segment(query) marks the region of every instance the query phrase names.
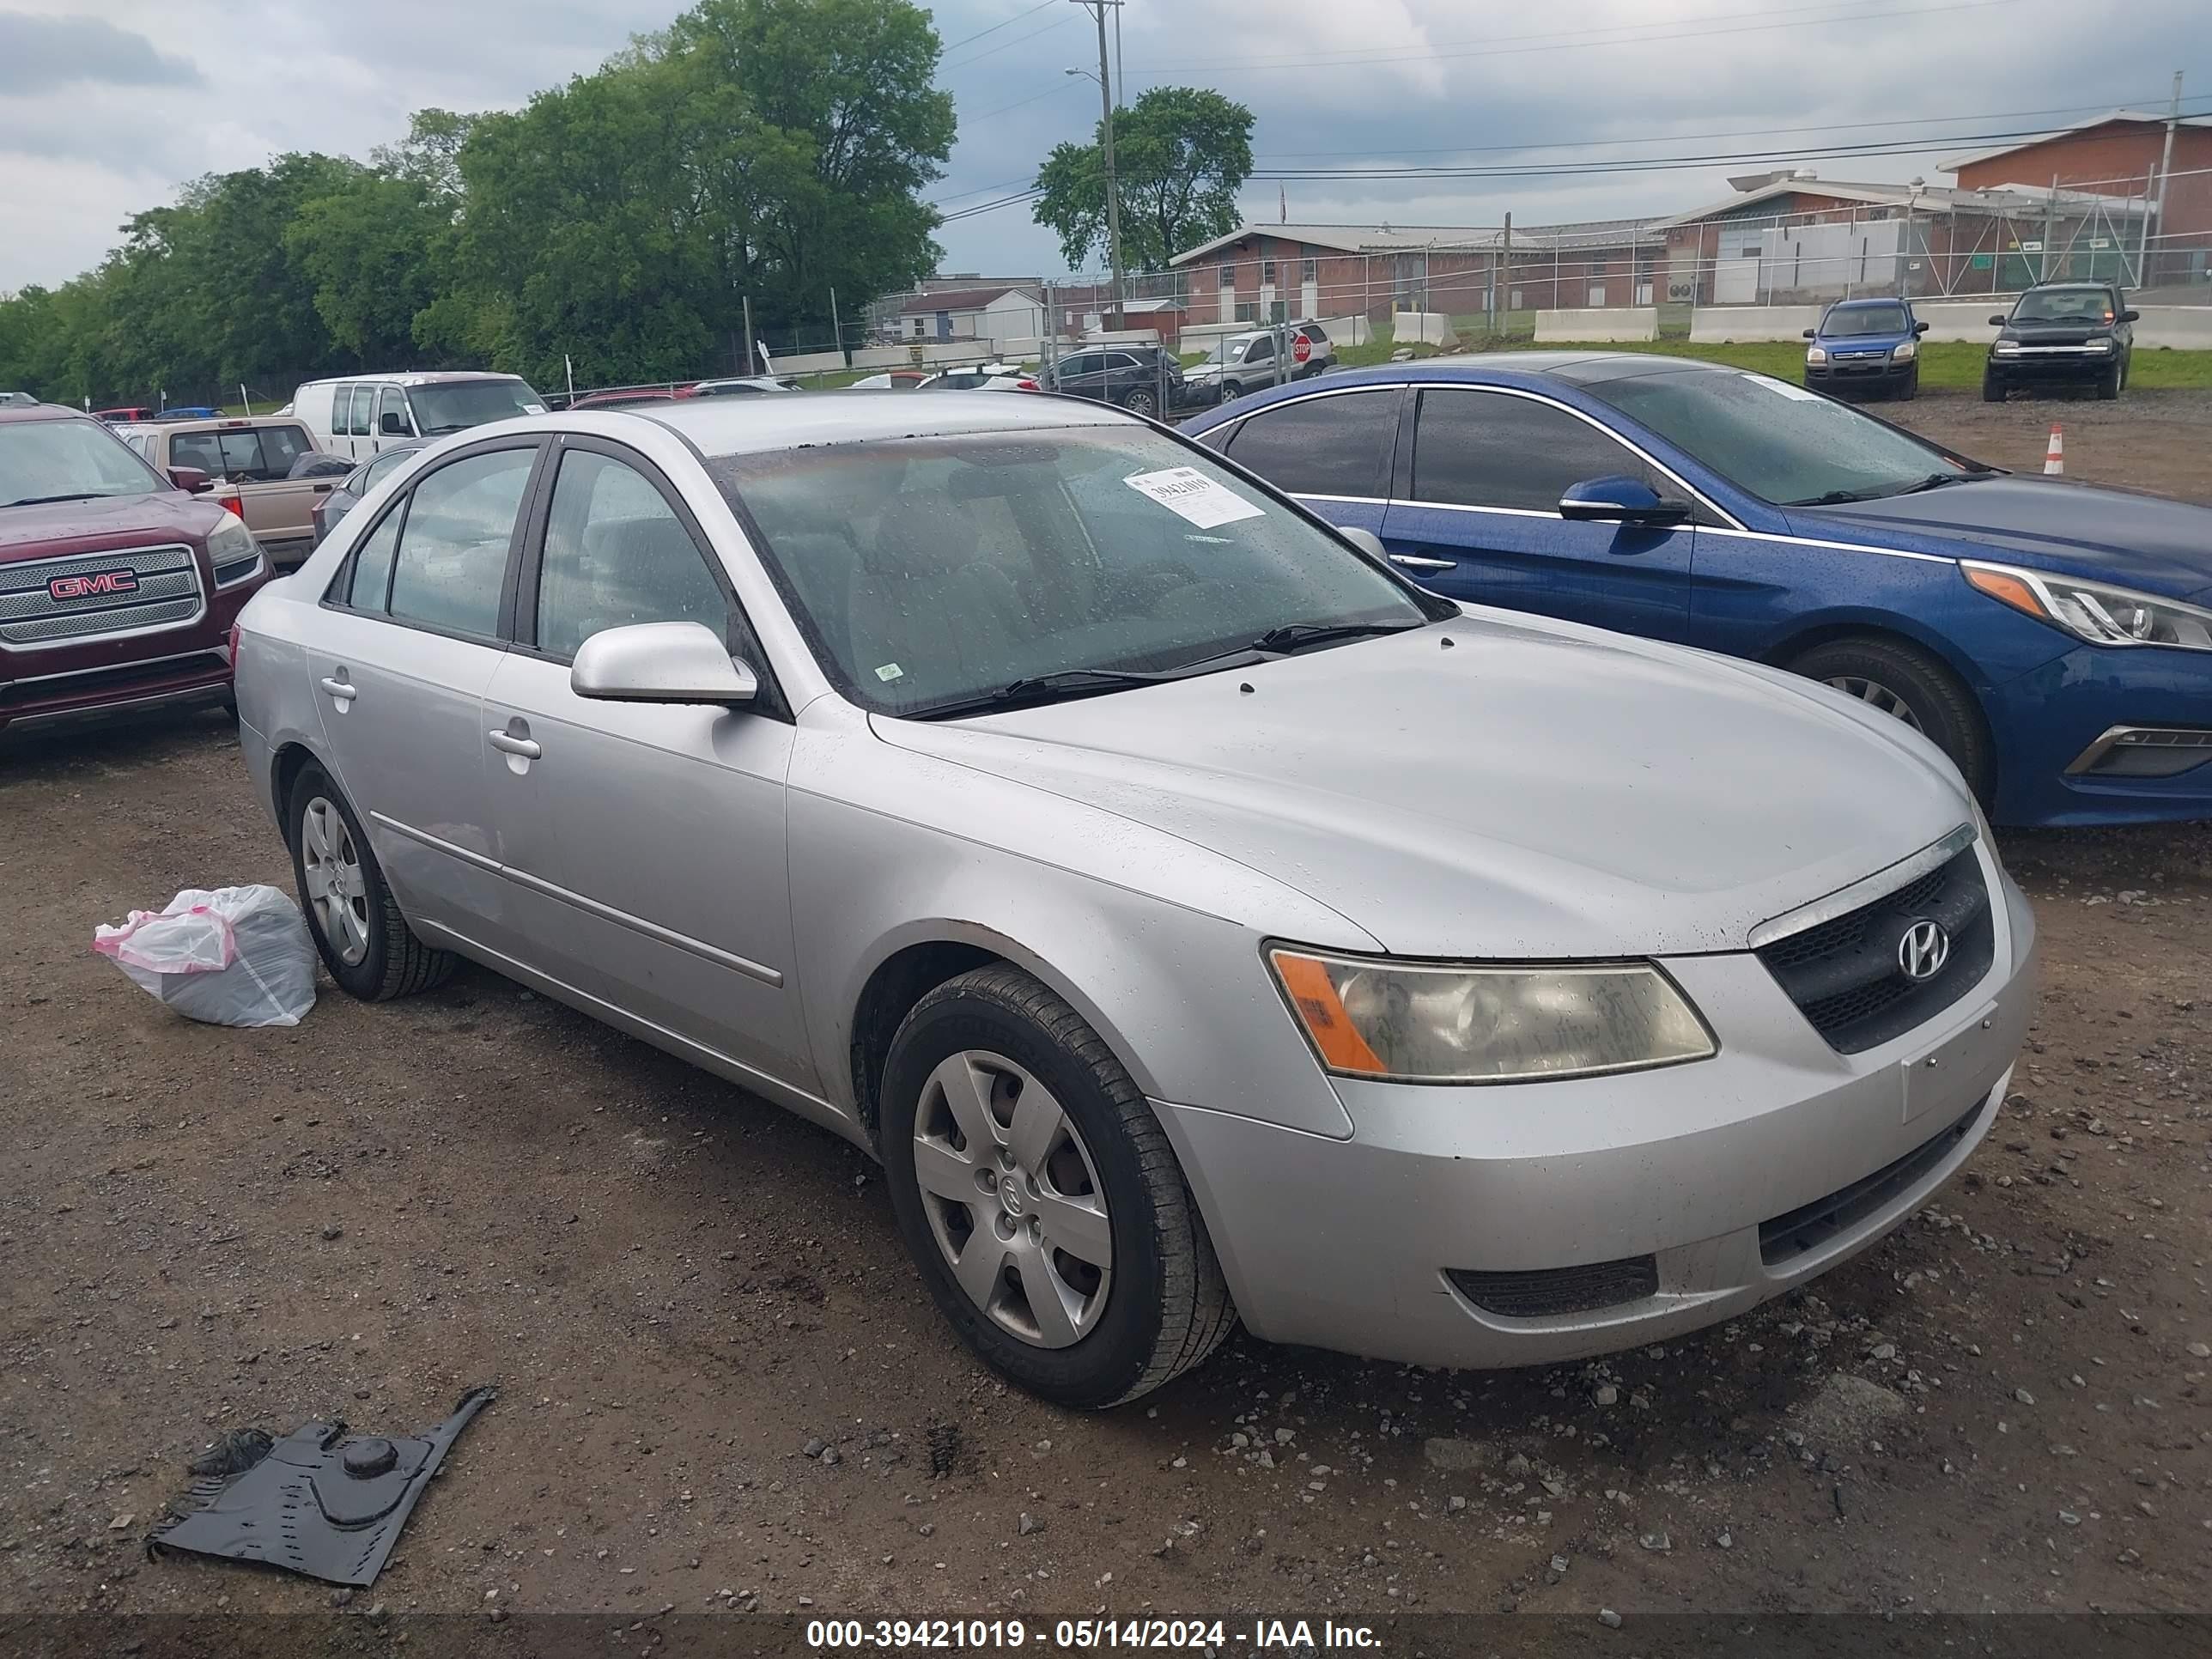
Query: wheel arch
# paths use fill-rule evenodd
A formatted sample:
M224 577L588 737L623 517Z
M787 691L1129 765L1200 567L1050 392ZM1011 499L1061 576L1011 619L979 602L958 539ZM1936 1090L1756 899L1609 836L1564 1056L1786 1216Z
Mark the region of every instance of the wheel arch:
M974 969L1001 962L1030 974L1074 1007L1103 1040L1141 1091L1152 1095L1157 1088L1133 1048L1097 1004L1073 979L1035 950L999 929L975 922L945 919L913 924L880 942L848 1005L851 1013L844 1053L848 1095L871 1146L878 1144L880 1085L894 1036L906 1015L931 990Z
M310 763L321 767L327 773L330 769L327 761L303 741L295 738L280 744L271 757L268 783L276 819L289 838L289 827L285 825L286 807L294 784L301 771Z
M1987 677L1946 637L1905 616L1882 611L1832 612L1806 619L1759 654L1759 661L1788 672L1796 660L1820 646L1844 640L1863 639L1902 647L1929 657L1956 680L1965 692L1990 755L1991 794L2002 782L2002 750L1989 708Z

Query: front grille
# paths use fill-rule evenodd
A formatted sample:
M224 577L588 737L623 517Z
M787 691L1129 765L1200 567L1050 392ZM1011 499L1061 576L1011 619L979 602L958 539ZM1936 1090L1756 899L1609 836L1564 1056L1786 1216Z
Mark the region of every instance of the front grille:
M1446 1277L1477 1307L1503 1316L1527 1318L1592 1312L1654 1296L1658 1285L1656 1257L1647 1255L1610 1261L1559 1268L1503 1272L1449 1270Z
M1759 1224L1761 1261L1771 1267L1805 1254L1873 1217L1923 1180L1966 1138L1984 1106L1980 1102L1954 1123L1888 1165L1820 1199Z
M141 632L188 623L200 617L205 605L198 561L191 547L174 544L122 550L0 565L0 644L23 648L72 643L108 635ZM127 591L56 599L48 584L67 577L97 577L111 572L128 572L134 585Z
M1903 1035L1960 998L1985 975L1994 957L1994 930L1988 890L1972 846L1936 869L1859 908L1759 949L1759 958L1817 1031L1839 1053L1858 1053ZM1937 922L1949 937L1949 954L1939 973L1922 981L1908 978L1899 960L1900 945L1906 931L1921 920Z

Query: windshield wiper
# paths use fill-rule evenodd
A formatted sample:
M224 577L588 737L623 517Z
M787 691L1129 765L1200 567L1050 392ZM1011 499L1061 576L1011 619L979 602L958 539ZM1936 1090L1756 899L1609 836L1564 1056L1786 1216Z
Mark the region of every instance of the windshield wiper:
M1902 495L1923 492L1950 485L1973 481L1990 475L1986 473L1931 473L1918 481L1888 493L1893 495Z
M1078 668L1018 678L1000 687L905 711L904 719L936 719L1018 707L1169 682L1253 660L1252 653L1240 652L1208 658L1167 670L1148 672L1097 668Z
M1865 489L1855 490L1830 490L1818 496L1780 503L1786 507L1809 507L1861 502L1872 499L1882 492Z
M10 507L58 503L78 501L103 499L98 492L79 492L16 499L6 504Z
M424 429L422 435L426 437L442 434L468 429L468 423L461 422L450 422L429 427Z
M1301 623L1274 627L1251 641L1252 649L1272 653L1286 653L1305 645L1399 633L1412 628L1425 626L1426 623Z

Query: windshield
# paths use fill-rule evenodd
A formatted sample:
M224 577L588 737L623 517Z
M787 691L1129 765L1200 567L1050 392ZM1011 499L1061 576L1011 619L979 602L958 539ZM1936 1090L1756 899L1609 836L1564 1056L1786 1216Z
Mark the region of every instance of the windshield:
M1967 477L1976 470L1919 440L1846 406L1784 381L1747 373L1713 369L1649 374L1588 384L1583 388L1761 500L1781 505L1805 505L1902 493L1937 476Z
M732 457L708 463L724 493L749 510L765 536L765 559L831 679L862 706L889 714L917 714L1034 678L1076 670L1167 671L1243 648L1271 629L1297 623L1419 626L1429 617L1407 590L1318 528L1188 446L1148 430L1115 426L899 439Z
M1206 354L1201 362L1231 363L1242 361L1252 343L1250 337L1240 337L1217 343Z
M44 501L143 495L171 487L140 457L105 427L86 420L60 419L0 423L0 507Z
M2014 321L2083 320L2095 322L2110 322L2113 315L2109 291L2095 288L2034 290L2022 295L2013 314Z
M1849 337L1905 333L1909 325L1902 306L1887 306L1832 309L1820 326L1820 334L1832 337Z
M420 386L408 389L420 434L427 436L523 415L544 413L544 401L528 385L517 378L504 377Z

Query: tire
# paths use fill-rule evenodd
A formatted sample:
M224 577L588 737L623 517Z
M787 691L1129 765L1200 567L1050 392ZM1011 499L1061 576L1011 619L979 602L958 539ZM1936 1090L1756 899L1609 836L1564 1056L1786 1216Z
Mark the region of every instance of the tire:
M1243 390L1240 383L1233 381L1225 381L1222 384L1220 400L1224 404L1233 401L1243 395Z
M1978 799L1988 801L1994 780L1994 761L1990 742L1974 697L1943 663L1919 648L1893 639L1859 636L1830 641L1807 652L1787 665L1793 672L1826 683L1906 722L1929 738L1951 758Z
M1139 387L1130 391L1123 399L1123 407L1133 413L1149 417L1158 416L1158 401L1155 394L1148 388Z
M1097 1034L1056 994L1020 969L1001 963L977 969L933 990L906 1016L892 1042L881 1091L880 1146L900 1232L942 1313L975 1354L1026 1391L1062 1407L1095 1410L1135 1400L1205 1360L1232 1330L1237 1316L1214 1251L1169 1142L1142 1094ZM1080 1216L1086 1227L1062 1234L1082 1249L1111 1255L1103 1265L1067 1255L1044 1230L1052 1216ZM1055 1149L1052 1158L1012 1162L1023 1139ZM1041 1316L1031 1288L1060 1304L1056 1318ZM980 1248L970 1278L991 1304L963 1287L961 1274ZM1059 1292L1070 1286L1079 1299L1072 1310ZM963 1079L979 1085L956 1103ZM986 1152L975 1142L987 1133L995 1144ZM1041 1115L1020 1115L1025 1099ZM1049 1132L1023 1127L1048 1121Z
M347 993L364 1001L380 1001L429 989L447 979L458 961L451 953L426 945L413 933L390 892L356 812L321 767L310 763L296 776L287 803L287 838L292 851L296 887L313 941L331 978ZM312 811L326 843L349 855L359 877L360 894L346 909L353 921L338 923L341 933L357 927L358 935L333 942L322 904L310 890Z
M1904 378L1897 383L1893 391L1893 396L1901 400L1911 401L1917 397L1918 386L1918 367L1917 362Z
M2125 362L2122 359L2114 362L2095 382L2096 396L2099 400L2106 401L2117 400L2124 384Z
M1984 402L1994 403L2002 403L2005 399L2007 390L2002 381L1985 368L1982 384L1982 398Z

